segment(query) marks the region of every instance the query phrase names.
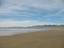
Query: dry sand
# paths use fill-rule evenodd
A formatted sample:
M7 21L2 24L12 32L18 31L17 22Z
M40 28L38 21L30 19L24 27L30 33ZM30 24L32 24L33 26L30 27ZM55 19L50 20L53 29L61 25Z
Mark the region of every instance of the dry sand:
M12 36L4 37L0 37L0 48L64 48L64 30L50 30L46 32L34 32L21 34Z

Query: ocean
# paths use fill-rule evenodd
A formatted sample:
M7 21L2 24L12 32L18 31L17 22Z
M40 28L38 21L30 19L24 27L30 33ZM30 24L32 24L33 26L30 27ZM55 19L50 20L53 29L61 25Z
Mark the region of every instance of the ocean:
M42 31L46 31L46 29L0 29L0 36L8 36L21 33L33 32Z

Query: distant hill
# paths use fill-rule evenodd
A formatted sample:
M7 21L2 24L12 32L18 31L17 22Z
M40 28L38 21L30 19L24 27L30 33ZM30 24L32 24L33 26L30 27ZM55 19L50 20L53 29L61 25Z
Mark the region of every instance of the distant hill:
M40 28L51 27L64 27L64 25L34 25L36 26L32 26L24 27L0 27L0 29L26 29L29 28L27 29L34 28Z

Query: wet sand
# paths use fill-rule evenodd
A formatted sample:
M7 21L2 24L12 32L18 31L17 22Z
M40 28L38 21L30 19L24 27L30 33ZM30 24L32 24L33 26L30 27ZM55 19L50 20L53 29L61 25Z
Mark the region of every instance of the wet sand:
M64 30L50 30L48 31L40 32L36 32L24 33L12 36L5 37L1 37L0 40L0 48L64 48Z

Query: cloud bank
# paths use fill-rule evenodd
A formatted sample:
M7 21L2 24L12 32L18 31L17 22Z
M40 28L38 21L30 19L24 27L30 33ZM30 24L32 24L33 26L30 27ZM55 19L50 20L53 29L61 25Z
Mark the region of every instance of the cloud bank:
M8 26L25 26L36 25L40 24L38 25L43 24L64 24L64 0L0 0L0 25L1 27Z

